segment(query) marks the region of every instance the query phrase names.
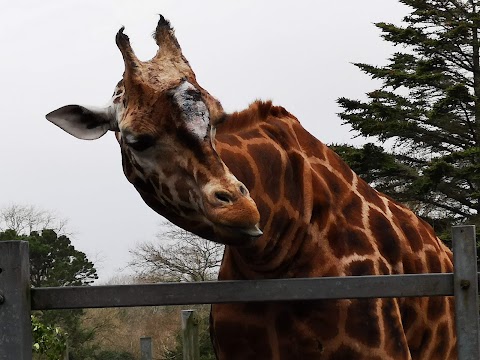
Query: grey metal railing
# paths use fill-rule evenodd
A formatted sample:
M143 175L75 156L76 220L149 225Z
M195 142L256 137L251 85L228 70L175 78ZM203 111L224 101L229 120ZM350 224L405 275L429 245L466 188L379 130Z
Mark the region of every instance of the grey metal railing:
M0 242L0 360L31 360L31 339L30 316L31 310L140 306L269 301L391 297L444 296L455 295L456 321L459 360L480 360L478 280L476 261L475 226L460 226L453 229L453 245L455 268L453 274L423 274L322 278L268 280L248 281L226 281L195 283L171 283L165 284L43 288L29 289L29 266L28 243L19 241L10 241Z

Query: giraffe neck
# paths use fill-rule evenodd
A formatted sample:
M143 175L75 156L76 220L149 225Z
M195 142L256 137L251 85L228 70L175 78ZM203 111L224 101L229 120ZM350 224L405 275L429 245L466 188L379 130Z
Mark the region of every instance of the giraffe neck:
M385 274L429 270L409 268L404 263L410 264L409 257L414 257L413 252L400 251L407 246L416 251L449 252L436 237L431 229L411 212L370 187L362 180L330 149L307 132L293 116L281 108L258 102L243 112L232 114L217 128L217 148L222 158L231 171L249 188L261 215L260 225L264 232L263 236L248 246L240 247L227 247L220 278L264 278L350 275L367 274ZM452 262L445 254L441 266L430 270L439 271L447 269ZM414 223L410 228L403 227L402 223Z
M263 236L249 246L243 247L227 247L224 261L229 267L222 273L228 277L251 278L289 276L299 276L304 270L300 269L295 261L312 245L317 233L325 228L333 200L331 190L336 185L329 182L337 181L334 169L339 161L335 154L329 159L331 151L302 128L296 119L281 107L273 107L270 103L261 103L257 102L244 112L233 114L217 128L217 149L228 167L249 189L261 214L260 226L264 232ZM344 169L348 179L343 181L351 181L354 175L345 164Z

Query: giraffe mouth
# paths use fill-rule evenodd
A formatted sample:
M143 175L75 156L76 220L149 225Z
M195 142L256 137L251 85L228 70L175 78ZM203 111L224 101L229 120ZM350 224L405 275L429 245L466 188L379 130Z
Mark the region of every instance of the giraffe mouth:
M231 226L224 226L227 228L231 231L234 232L238 233L242 235L246 235L252 237L258 237L263 235L263 232L257 225L246 228L245 227Z
M232 229L241 233L247 235L251 237L258 237L262 235L263 235L263 231L256 225L254 226L249 228L232 228Z
M215 231L218 237L218 241L225 244L232 245L239 245L241 244L245 245L244 240L248 239L253 240L263 235L263 231L257 225L250 227L243 227L223 225L215 225Z

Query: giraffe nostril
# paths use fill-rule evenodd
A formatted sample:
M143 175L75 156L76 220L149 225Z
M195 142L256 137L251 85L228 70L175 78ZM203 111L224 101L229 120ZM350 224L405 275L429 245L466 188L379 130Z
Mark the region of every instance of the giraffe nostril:
M249 192L247 188L242 184L239 187L240 193L244 196L250 195L249 194Z
M220 203L225 204L232 204L232 196L226 192L222 192L224 191L220 192L215 192L214 195L217 201L218 200Z

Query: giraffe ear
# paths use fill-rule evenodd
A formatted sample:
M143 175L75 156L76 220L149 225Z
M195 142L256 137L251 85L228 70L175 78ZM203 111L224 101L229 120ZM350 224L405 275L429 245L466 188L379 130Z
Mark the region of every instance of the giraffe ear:
M51 112L45 116L48 120L68 133L80 139L89 140L97 139L104 135L109 130L117 130L115 113L110 107L104 108L86 107L78 105L67 105Z

